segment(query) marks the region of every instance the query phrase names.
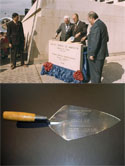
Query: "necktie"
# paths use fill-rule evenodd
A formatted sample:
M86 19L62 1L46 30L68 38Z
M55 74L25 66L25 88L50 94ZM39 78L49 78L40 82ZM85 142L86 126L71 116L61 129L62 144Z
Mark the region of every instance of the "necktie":
M75 32L77 28L77 24L75 24L74 30Z
M66 31L67 33L69 29L69 25L66 25Z

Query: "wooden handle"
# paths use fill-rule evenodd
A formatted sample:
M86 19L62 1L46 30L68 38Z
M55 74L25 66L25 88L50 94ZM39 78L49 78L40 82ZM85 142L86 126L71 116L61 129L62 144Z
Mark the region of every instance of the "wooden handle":
M3 112L3 119L17 121L27 121L34 122L35 121L35 117L36 115L32 113L18 112L14 112L7 111Z

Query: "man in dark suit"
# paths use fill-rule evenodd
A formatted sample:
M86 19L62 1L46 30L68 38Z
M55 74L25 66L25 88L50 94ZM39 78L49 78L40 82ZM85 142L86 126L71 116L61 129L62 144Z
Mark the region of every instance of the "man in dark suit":
M86 23L79 20L79 16L76 12L75 15L74 13L72 17L74 22L73 35L75 39L74 38L74 42L81 42L84 44L85 44L85 41L83 41L83 42L81 40L83 37L87 35L87 29L88 25Z
M59 34L60 33L61 33L60 40L61 41L67 41L72 35L73 25L74 24L70 23L70 17L68 16L64 16L64 23L62 23L59 27L56 32L56 36L55 39Z
M105 24L99 19L97 14L93 11L88 14L88 20L92 26L89 34L87 38L88 38L88 59L89 63L90 75L91 83L101 83L102 69L103 71L104 62L106 57L109 56L108 50L107 43L109 40L109 38L107 28ZM83 40L85 39L84 37Z
M22 24L19 20L19 15L17 13L13 13L12 16L12 18L13 20L7 24L7 35L9 42L9 46L11 49L11 69L14 69L16 66L16 57L17 53L19 53L21 57L21 65L24 65L24 57L23 53L24 49L24 33Z

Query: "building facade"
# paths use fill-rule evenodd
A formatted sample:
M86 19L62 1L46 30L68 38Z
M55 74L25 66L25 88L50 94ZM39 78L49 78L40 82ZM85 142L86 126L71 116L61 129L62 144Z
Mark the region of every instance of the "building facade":
M123 6L125 6L125 0L91 0L93 1L106 3L111 4Z
M28 58L29 62L35 63L38 61L44 61L42 62L48 61L48 49L49 51L48 43L50 39L51 41L58 27L63 21L64 15L68 14L71 18L73 13L78 12L79 15L81 20L82 20L88 24L88 12L91 11L96 11L98 14L101 20L103 20L106 25L107 25L109 34L109 39L110 39L108 44L109 52L110 54L125 52L125 46L124 48L125 38L125 27L124 29L125 21L125 7L116 5L111 5L103 3L96 2L93 0L60 0L37 0L35 4L33 5L28 13L25 17L22 22L24 27L25 38L26 44L26 48L28 48ZM88 29L88 33L91 26L89 25ZM83 4L85 5L80 5Z

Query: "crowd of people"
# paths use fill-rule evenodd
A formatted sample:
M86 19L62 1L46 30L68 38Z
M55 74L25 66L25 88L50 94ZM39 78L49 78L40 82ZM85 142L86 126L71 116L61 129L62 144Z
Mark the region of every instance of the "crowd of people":
M0 32L0 58L4 58L8 57L9 51L10 51L9 46L8 38L7 37L7 33L5 32Z

